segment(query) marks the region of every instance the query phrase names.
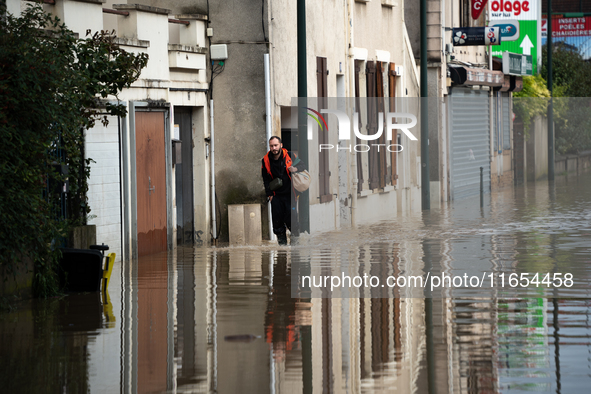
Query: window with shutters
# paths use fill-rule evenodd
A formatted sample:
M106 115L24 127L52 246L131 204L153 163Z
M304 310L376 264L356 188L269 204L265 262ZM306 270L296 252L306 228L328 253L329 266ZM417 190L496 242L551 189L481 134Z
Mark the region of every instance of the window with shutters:
M376 100L378 115L382 117L383 126L382 133L378 140L378 142L380 149L376 149L378 165L379 188L383 190L388 183L387 181L388 176L387 171L388 165L387 150L385 149L386 143L385 119L384 116L386 112L385 103L384 80L384 68L386 68L386 64L381 62L376 62L376 94L377 100Z
M378 188L379 184L378 157L378 153L377 149L370 149L368 153L369 181L369 188L372 190ZM367 135L375 135L378 131L378 110L376 100L366 100L367 110ZM367 92L367 97L376 97L376 65L373 61L368 61L366 66L365 73L366 76L365 80Z
M369 182L369 189L379 189L379 158L377 149L369 149L368 154ZM377 70L376 63L369 61L366 64L366 88L368 98L373 98L377 97ZM376 135L378 128L378 112L377 100L366 100L367 110L367 135Z
M321 203L332 201L332 195L330 191L330 178L329 155L329 150L325 149L319 152L319 173L318 177L319 183L319 198ZM318 111L327 108L327 99L328 95L327 88L327 58L321 57L317 57L317 68L316 72L317 78L317 83ZM318 134L319 144L329 144L328 134L328 130L318 127Z
M389 106L388 110L393 113L396 112L395 100L396 94L396 69L394 63L389 63L388 70L388 85L389 95L388 106ZM396 149L391 149L394 151L390 153L390 179L391 185L396 185L398 177L397 168L397 154ZM396 144L398 140L397 135L397 129L392 137L392 141L387 142L390 144Z
M361 68L363 63L359 61L355 61L355 111L361 112L360 108L360 99L361 95L360 88L360 80ZM359 152L356 155L357 166L358 189L359 194L363 189L364 176L362 156ZM359 113L358 122L359 130L363 129L361 128L361 114ZM361 144L361 140L356 136L356 144Z
M367 135L373 135L377 133L380 123L382 123L382 132L379 138L371 145L371 149L367 152L368 172L369 177L368 186L370 190L383 189L388 185L392 185L392 157L385 147L390 143L386 140L385 123L385 115L389 110L390 103L387 99L385 78L384 77L388 68L388 63L368 61L366 70L367 104Z
M373 135L377 133L380 121L379 117L382 113L383 130L380 137L373 142L365 141L356 138L356 144L363 144L372 146L369 151L358 151L356 155L357 163L358 193L364 191L381 190L391 185L396 185L398 177L397 172L397 155L395 151L389 152L386 146L398 143L396 131L394 132L392 141L386 141L386 123L385 114L389 112L395 112L396 80L395 63L390 63L369 61L365 63L361 62L355 62L355 106L358 113L358 129L362 134ZM363 80L363 71L365 71L365 80Z

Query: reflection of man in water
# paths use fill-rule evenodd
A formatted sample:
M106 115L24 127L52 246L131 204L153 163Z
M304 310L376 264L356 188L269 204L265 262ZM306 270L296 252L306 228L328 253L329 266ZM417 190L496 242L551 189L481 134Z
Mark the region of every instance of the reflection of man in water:
M295 324L296 318L296 304L299 299L291 297L291 270L288 266L287 258L286 254L279 252L273 271L273 285L267 301L267 309L265 315L265 328L266 342L272 344L274 359L277 361L282 361L286 359L291 351L297 346L298 339L298 328Z
M295 155L284 148L280 138L276 136L272 136L269 141L270 151L263 157L261 170L265 188L266 195L271 203L272 213L273 232L277 235L279 245L287 245L286 226L294 235L298 235L297 226L297 221L292 230L292 196L295 202L296 194L292 185L291 174L305 169L304 164L300 161L296 166L292 165L292 156L295 160ZM277 190L271 190L270 184L275 178L280 178L283 184ZM293 215L296 221L298 216Z

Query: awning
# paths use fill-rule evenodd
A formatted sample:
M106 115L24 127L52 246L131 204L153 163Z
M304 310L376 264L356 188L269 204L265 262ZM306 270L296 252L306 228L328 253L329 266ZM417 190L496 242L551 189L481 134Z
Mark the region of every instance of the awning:
M522 89L522 77L517 77L505 75L500 71L478 68L472 68L461 66L449 65L450 75L453 84L456 85L472 86L473 85L490 86L494 88L494 90L509 91L518 91Z

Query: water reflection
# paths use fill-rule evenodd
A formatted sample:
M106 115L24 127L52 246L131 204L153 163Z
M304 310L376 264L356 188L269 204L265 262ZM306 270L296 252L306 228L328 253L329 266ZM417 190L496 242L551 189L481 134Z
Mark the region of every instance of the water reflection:
M539 184L492 194L481 211L479 199L461 201L441 210L357 229L304 238L298 247L183 248L114 267L108 299L95 294L72 294L56 299L26 303L0 317L0 339L4 357L0 358L1 385L8 392L112 392L263 393L372 392L443 393L586 392L591 384L591 219L591 173L574 178L563 178L551 186ZM373 299L371 289L320 289L321 298L310 298L310 294L293 288L293 278L300 275L330 275L336 271L356 275L460 274L465 272L524 273L538 272L573 273L578 285L560 294L548 288L532 288L526 298L497 287L490 292L461 293L447 288L441 298L407 297L403 289L386 289L386 297Z

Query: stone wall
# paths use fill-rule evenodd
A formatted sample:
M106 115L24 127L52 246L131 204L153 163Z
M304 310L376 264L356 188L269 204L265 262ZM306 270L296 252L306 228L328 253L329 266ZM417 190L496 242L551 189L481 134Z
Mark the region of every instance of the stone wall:
M573 173L571 172L579 173L583 171L589 170L591 167L591 151L581 152L579 155L564 155L555 157L555 174L568 173Z

